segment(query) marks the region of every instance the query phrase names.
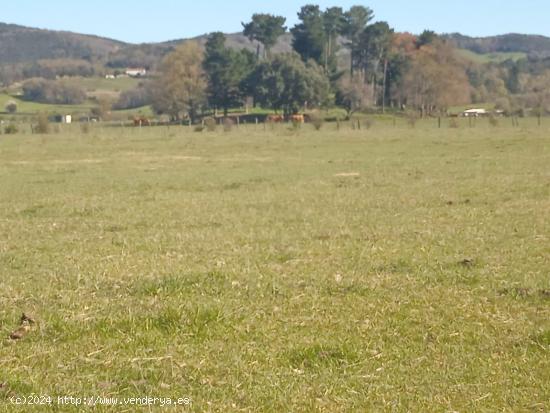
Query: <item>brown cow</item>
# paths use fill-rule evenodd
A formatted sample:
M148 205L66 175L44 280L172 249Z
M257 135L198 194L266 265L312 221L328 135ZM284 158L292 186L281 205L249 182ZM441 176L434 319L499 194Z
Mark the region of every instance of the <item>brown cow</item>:
M304 123L305 121L304 115L300 114L295 114L290 116L290 121L293 123Z
M151 126L151 121L145 117L135 117L134 120L134 126L140 126L138 127L145 126Z
M266 119L267 122L276 123L281 123L284 121L284 117L280 115L270 114L272 115L268 115Z

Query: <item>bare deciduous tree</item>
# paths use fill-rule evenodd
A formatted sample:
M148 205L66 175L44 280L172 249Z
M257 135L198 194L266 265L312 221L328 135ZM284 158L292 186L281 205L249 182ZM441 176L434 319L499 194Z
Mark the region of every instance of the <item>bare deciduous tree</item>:
M203 58L203 52L195 42L187 42L178 47L175 51L165 57L160 66L157 78L153 81L152 94L152 106L159 113L168 115L174 120L180 120L187 117L193 122L196 118L198 112L205 102L207 84L202 64Z

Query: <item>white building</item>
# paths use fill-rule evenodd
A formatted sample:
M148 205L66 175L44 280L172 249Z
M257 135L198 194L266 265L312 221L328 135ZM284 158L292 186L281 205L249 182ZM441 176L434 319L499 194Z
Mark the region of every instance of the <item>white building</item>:
M477 117L484 116L488 115L488 112L484 109L480 108L482 109L469 109L463 112L462 115L464 117Z
M148 71L144 68L128 68L125 72L128 76L133 77L141 77L146 76L147 72Z

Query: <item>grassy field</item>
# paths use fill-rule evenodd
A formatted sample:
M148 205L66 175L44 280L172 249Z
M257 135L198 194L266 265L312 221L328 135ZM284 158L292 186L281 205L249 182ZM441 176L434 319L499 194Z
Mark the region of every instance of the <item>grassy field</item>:
M137 87L141 81L140 79L125 77L127 78L108 79L97 77L91 78L73 77L65 80L70 83L80 87L85 90L89 98L84 103L76 105L69 105L47 104L22 100L18 95L22 90L10 90L0 94L0 118L8 119L13 118L27 117L41 112L45 112L51 114L79 114L83 116L89 113L91 109L97 106L97 102L92 98L105 97L113 101L117 100L121 92L133 89ZM114 111L115 116L125 113L150 115L151 111L149 107L140 108L124 111ZM17 103L18 110L16 114L9 114L4 112L4 108L9 101L13 101Z
M72 77L67 79L68 82L85 89L88 92L104 91L105 92L119 92L126 91L137 88L139 84L143 79L128 77L121 77L114 79L106 79L102 77Z
M493 128L480 121L476 128L436 129L434 121L409 126L376 123L367 131L326 123L321 131L249 126L228 132L196 133L185 127L129 129L96 128L83 135L76 125L55 135L0 135L0 411L34 411L30 406L13 406L9 397L26 395L132 397L190 397L193 402L177 411L212 412L497 412L542 412L550 410L550 128L523 119L517 129L504 122ZM37 321L20 340L9 340L24 311ZM77 407L56 405L35 411L80 411ZM100 407L94 411L136 411L136 407ZM175 411L157 406L151 411Z
M7 118L17 118L22 116L26 117L30 114L34 115L41 112L53 114L87 113L96 105L90 102L78 105L64 105L48 104L26 101L10 95L0 93L0 112L3 112L6 105L10 100L16 102L18 110L16 114L11 114L3 113L0 117Z

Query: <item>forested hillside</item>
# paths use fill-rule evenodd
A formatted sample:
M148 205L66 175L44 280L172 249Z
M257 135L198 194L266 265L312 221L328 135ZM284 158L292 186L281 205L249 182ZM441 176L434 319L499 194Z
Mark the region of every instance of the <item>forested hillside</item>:
M104 57L124 46L124 42L89 35L85 35L67 32L44 30L8 24L0 23L0 61L2 65L15 63L30 62L42 59L70 58L75 59L90 59Z

